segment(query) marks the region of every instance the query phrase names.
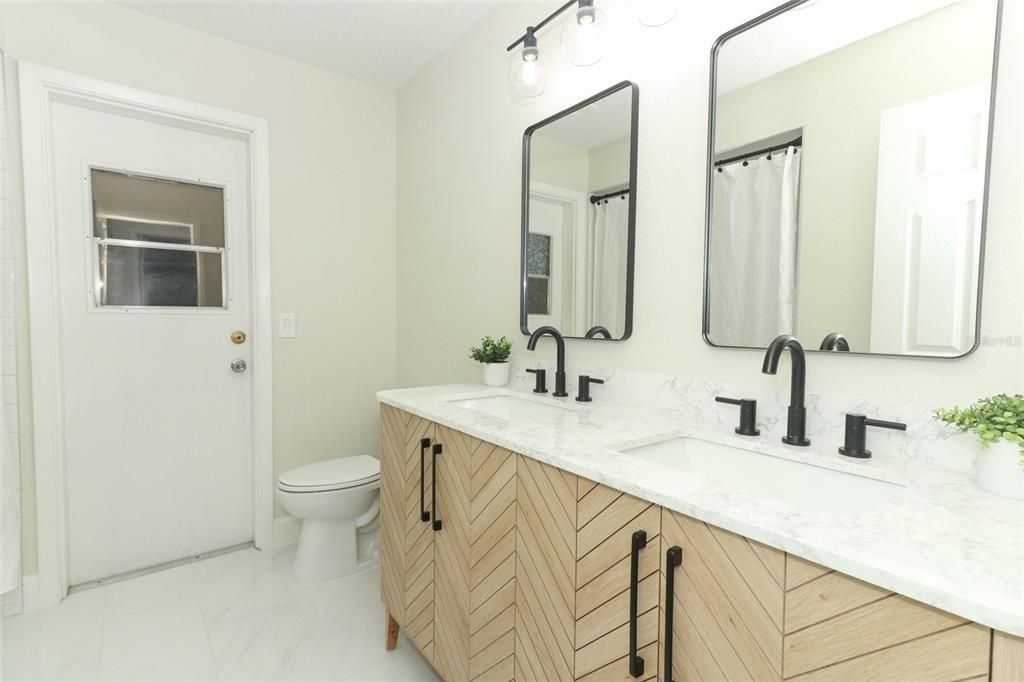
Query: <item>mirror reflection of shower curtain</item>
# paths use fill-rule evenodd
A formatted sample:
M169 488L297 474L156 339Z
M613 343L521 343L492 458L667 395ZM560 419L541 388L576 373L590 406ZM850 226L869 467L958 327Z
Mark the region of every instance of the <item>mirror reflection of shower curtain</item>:
M596 325L606 326L615 339L624 333L625 318L626 280L626 266L628 239L629 198L616 197L591 205L591 248L592 249L589 318L586 325L587 329Z
M722 172L715 172L712 223L710 239L709 334L711 341L722 345L764 347L778 334L795 332L796 310L797 249L800 155L793 146L784 153L751 159L747 167L740 162L722 166Z

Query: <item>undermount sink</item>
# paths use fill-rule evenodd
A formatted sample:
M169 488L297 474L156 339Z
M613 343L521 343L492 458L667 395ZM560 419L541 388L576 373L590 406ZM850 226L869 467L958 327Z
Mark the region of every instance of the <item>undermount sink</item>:
M576 412L575 407L558 404L549 399L516 396L507 394L477 396L451 400L451 404L512 421L527 421L545 417L571 415Z
M858 514L896 499L906 487L900 484L850 472L836 470L758 452L689 437L677 437L648 445L622 450L623 454L693 474L710 481L721 483L765 497L776 498L799 507L806 507L837 514Z

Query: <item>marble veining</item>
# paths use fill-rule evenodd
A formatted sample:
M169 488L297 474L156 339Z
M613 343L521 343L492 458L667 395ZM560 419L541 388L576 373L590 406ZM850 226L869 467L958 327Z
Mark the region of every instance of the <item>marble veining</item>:
M516 363L509 389L490 389L466 384L391 390L378 393L379 401L753 539L960 616L1018 636L1024 636L1024 503L983 492L973 483L973 448L970 438L952 436L933 423L927 410L899 405L876 406L813 396L808 399L811 448L797 448L780 444L788 396L655 375L587 370L577 371L608 379L607 385L595 388L595 402L584 406L567 399L537 398L572 405L572 411L554 411L526 422L513 422L450 403L454 397L503 392L532 397L533 377L523 370L542 363ZM670 467L622 454L621 450L678 436L688 436L907 486L891 500L871 508L852 507L843 515L798 507L782 499L761 496ZM842 439L842 417L848 410L908 422L909 432L893 436L873 429L868 442L876 456L866 461L848 460L835 452ZM757 398L762 436L748 439L732 433L738 419L735 408L712 402L716 394Z

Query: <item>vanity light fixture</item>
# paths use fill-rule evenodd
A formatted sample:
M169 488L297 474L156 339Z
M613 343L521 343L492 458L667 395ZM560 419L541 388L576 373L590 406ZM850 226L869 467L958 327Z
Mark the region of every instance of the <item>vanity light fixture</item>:
M678 9L678 4L677 0L633 0L633 6L638 20L642 25L650 27L657 27L668 23L676 16Z
M512 54L509 67L509 77L512 94L516 97L523 98L537 97L543 93L545 86L545 80L540 51L537 45L534 27L528 27L523 37L509 48L509 52L521 43L522 49L518 52Z
M608 20L604 13L596 7L593 0L569 0L534 26L529 27L523 35L506 48L511 54L509 78L513 95L517 97L536 97L544 92L544 76L540 50L537 46L536 33L567 10L575 6L576 10L563 28L561 36L562 50L573 64L585 66L597 63L603 55L608 27ZM519 52L512 52L521 46Z

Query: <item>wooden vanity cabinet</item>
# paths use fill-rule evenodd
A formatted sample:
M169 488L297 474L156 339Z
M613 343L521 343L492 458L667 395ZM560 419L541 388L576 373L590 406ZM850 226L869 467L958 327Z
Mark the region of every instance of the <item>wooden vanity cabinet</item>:
M381 406L381 594L388 612L388 645L393 647L399 625L446 681L460 682L471 680L513 680L514 674L516 458L511 452L388 406Z
M666 682L759 681L1024 682L1024 642L735 534L384 405L381 410L381 583L388 616L388 645L393 647L399 625L446 681L605 681L662 680Z

